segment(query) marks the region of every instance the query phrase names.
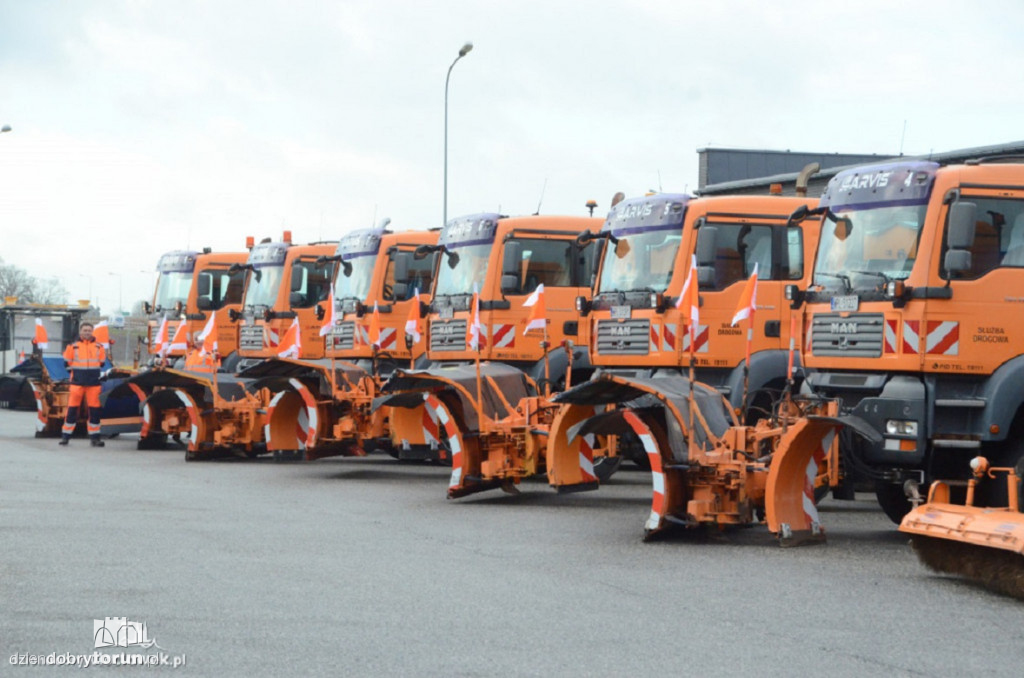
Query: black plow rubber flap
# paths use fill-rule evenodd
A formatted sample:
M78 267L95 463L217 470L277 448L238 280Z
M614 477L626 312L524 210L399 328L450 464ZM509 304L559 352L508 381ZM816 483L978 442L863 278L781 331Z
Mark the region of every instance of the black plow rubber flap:
M265 387L275 391L286 387L290 379L302 379L309 378L318 380L322 394L327 395L331 394L330 385L331 363L330 359L306 360L298 360L276 358L263 361L239 373L240 377L254 379L248 385L249 391L254 392ZM334 365L336 383L340 389L347 383L353 384L371 375L364 369L347 361L335 360Z
M674 462L686 463L688 446L683 432L689 421L690 381L681 375L671 374L649 378L627 377L604 373L587 382L556 396L554 401L585 405L617 404L642 414L657 409L661 410ZM718 391L702 383L693 383L693 397L712 434L721 437L732 424L727 404ZM619 413L607 412L585 420L567 431L570 440L577 435L590 433L605 434L627 433L630 429ZM708 450L711 444L703 427L695 419L694 426L695 443ZM671 404L679 414L679 420L675 415L665 404Z
M284 358L271 358L257 363L238 373L239 377L256 379L270 377L297 378L322 373L329 373L330 367L330 360L296 360Z
M200 385L212 392L214 383L211 374L175 370L171 369L158 369L141 373L125 381L110 392L109 397L127 397L133 394L128 384L133 383L139 385L145 392L151 392L155 387L174 388L186 388L191 386ZM217 374L217 390L220 396L228 400L232 400L244 397L245 382L230 374Z
M434 366L424 370L411 371L397 370L381 389L386 395L374 399L373 410L385 406L413 408L423 403L423 392L455 391L462 403L467 425L474 429L478 428L474 406L477 390L477 373L475 364ZM482 404L482 411L493 419L502 419L510 414L502 399L514 406L523 398L536 394L523 371L500 363L485 362L480 364Z

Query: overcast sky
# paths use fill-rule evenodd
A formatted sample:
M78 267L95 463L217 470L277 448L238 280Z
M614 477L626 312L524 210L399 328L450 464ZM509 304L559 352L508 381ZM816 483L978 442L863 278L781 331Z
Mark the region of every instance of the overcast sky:
M596 199L602 216L616 190L634 196L653 188L679 193L697 188L697 149L709 146L828 152L917 154L1023 140L1024 2L873 1L833 2L522 0L511 2L352 0L321 2L246 0L0 0L0 123L14 129L0 136L0 258L40 276L58 275L76 300L90 294L108 311L151 295L155 260L166 250L190 248L241 249L247 235L280 237L282 229L292 229L297 243L332 238L390 216L393 229L438 227L442 221L445 73L465 40L475 47L452 71L449 104L448 216L477 212L583 214L587 199Z

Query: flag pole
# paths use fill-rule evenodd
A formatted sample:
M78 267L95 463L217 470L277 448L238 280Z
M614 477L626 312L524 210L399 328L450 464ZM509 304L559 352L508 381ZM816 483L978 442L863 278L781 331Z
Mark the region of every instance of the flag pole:
M550 399L551 389L549 359L548 346L549 346L547 324L547 319L544 317L543 338L541 346L543 351L543 355L545 376L545 397Z
M749 407L748 399L749 393L749 369L751 357L751 350L755 316L755 310L751 308L748 320L745 349L745 358L743 374L744 375L742 401L742 416L744 421L746 420Z
M483 413L482 392L481 359L483 326L479 322L479 293L475 292L473 298L473 305L471 323L471 327L475 329L476 343L475 361L477 402L476 406L478 421L478 429L483 433L484 422Z

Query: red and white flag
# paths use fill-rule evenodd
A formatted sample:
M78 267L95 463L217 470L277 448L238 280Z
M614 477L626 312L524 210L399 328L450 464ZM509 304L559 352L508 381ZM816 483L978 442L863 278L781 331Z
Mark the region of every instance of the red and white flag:
M278 347L278 356L284 358L291 358L298 359L301 351L301 332L298 317L296 316L283 337Z
M737 307L736 311L732 319L732 326L745 319L750 319L752 325L756 307L756 293L758 277L758 264L755 262L753 271L745 286Z
M479 303L479 293L474 290L472 302L472 319L468 329L468 343L471 350L480 351L484 343L483 327L480 320Z
M531 308L531 311L527 319L527 323L523 333L524 335L534 329L546 331L547 320L546 315L546 307L544 299L544 284L539 284L532 294L524 301L523 306Z
M421 339L421 330L422 322L420 312L420 306L421 304L419 290L416 288L413 302L410 307L407 319L405 325L405 333L413 338L413 343L418 343Z
M168 322L166 313L162 318L152 341L151 348L155 354L165 355L170 350Z
M32 341L38 348L42 350L48 348L48 337L47 332L42 320L39 318L35 318L35 326L34 337Z
M109 334L109 326L107 321L105 320L99 322L95 325L93 334L95 341L106 349L109 350L111 342Z
M215 319L215 311L213 311L198 338L202 343L202 349L200 355L204 356L208 354L212 355L216 353L217 349L217 335Z
M329 334L334 326L336 318L335 313L335 307L333 295L333 291L331 291L327 300L328 308L323 326L319 329L319 336L323 337Z
M378 304L375 300L373 310L369 326L369 336L371 344L373 347L379 350L382 344L381 337L381 322Z
M690 352L695 353L697 328L699 321L699 295L696 257L692 255L690 268L681 294L676 303L676 308L680 310L683 317L688 320L690 340Z
M178 350L185 351L188 349L187 338L187 321L183 318L180 319L174 332L173 337L167 345L166 351ZM167 332L170 333L168 328Z

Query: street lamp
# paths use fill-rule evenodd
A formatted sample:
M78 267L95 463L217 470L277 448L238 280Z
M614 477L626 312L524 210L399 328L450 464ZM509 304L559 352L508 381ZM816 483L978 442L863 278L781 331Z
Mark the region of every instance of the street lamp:
M443 208L443 227L447 222L447 180L448 158L448 96L450 75L456 63L473 49L473 44L467 41L459 51L458 55L449 67L446 78L445 87L444 139L444 185Z

